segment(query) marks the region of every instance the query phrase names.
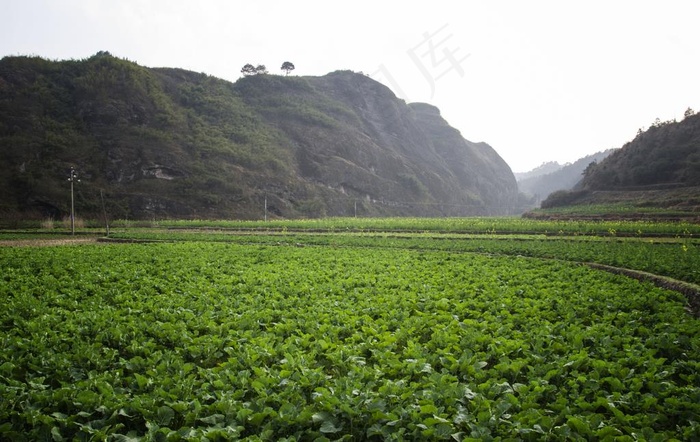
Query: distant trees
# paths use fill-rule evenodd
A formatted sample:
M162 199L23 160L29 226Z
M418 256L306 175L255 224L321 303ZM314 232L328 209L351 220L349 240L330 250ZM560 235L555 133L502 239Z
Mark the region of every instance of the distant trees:
M672 124L677 123L677 120L675 118L672 120L661 121L660 118L657 117L654 121L651 127L657 128L665 126Z
M294 64L288 61L286 61L282 64L281 69L281 70L285 71L285 75L288 75L291 71L295 69L295 68Z
M684 118L687 118L694 115L695 113L695 112L692 108L688 107L684 113Z
M267 74L268 72L266 68L266 66L261 64L257 66L253 66L252 64L245 64L241 70L241 71L245 76L261 74Z
M241 73L245 76L255 75L262 74L268 74L269 72L264 64L260 64L256 66L249 63L245 64L241 70ZM296 69L293 63L286 61L282 64L281 69L288 75L292 70Z
M256 73L256 68L251 64L245 64L241 70L241 73L246 76L252 75Z

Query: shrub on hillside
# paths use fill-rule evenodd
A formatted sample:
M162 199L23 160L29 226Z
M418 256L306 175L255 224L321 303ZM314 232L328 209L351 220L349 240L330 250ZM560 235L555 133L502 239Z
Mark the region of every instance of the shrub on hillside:
M541 204L541 208L545 209L548 208L558 207L570 205L574 203L581 198L587 194L587 191L574 191L561 190L551 193Z

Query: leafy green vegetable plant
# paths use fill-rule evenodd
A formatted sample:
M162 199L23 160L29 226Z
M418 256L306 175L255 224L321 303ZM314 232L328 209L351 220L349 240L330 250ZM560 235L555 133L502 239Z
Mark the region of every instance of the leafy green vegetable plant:
M15 440L128 440L348 440L355 439L560 440L564 439L691 440L700 436L700 391L698 373L700 322L685 312L682 295L626 278L559 261L390 247L241 244L202 241L181 243L123 244L43 248L0 248L1 345L0 350L0 438Z

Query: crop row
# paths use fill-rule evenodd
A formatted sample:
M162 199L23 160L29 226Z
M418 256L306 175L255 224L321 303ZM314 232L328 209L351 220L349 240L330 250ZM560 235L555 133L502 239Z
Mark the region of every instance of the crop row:
M691 439L700 437L700 321L686 314L681 295L622 277L563 262L400 248L266 246L204 242L163 244L127 244L45 248L0 248L0 301L5 307L0 313L0 439L23 440L110 439L186 440L206 437L210 440L286 440L435 439L480 440Z
M377 231L450 232L488 234L517 233L563 235L635 236L640 237L655 235L686 237L700 236L700 225L686 222L621 221L582 221L554 220L550 221L503 217L495 218L403 218L334 218L291 220L246 221L238 220L163 220L151 223L138 223L122 220L113 222L114 227L124 227L201 228L251 229L260 231L286 229L292 230L365 231Z
M694 239L649 239L584 237L552 238L531 236L495 235L466 235L384 234L360 234L286 233L280 232L248 234L224 233L213 231L198 231L129 230L111 235L115 238L147 240L182 241L215 241L251 244L290 244L346 247L396 248L511 255L564 260L579 262L591 262L648 272L700 285L700 244Z

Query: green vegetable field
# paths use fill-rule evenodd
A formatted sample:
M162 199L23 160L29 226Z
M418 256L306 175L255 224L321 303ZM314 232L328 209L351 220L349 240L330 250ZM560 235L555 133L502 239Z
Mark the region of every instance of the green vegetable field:
M700 322L686 294L630 277L595 269L581 263L595 262L658 275L692 288L700 284L700 243L693 227L619 225L614 236L593 223L547 237L532 221L521 228L489 221L488 233L441 227L438 219L382 230L381 225L309 228L294 224L240 231L202 230L202 226L115 229L111 237L125 242L94 242L46 247L6 245L0 248L0 440L210 441L441 440L529 441L588 440L633 441L700 440ZM25 233L6 233L8 237L32 237Z

